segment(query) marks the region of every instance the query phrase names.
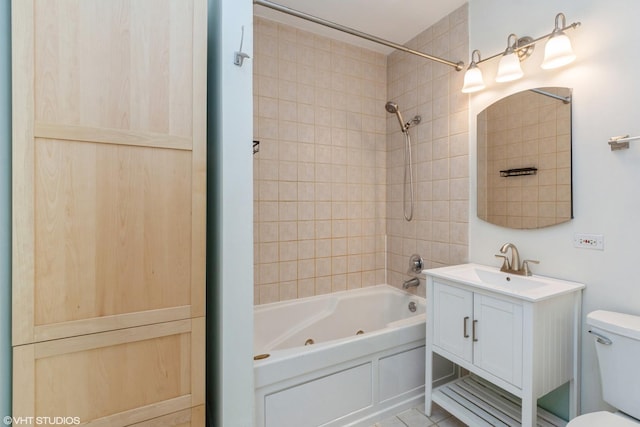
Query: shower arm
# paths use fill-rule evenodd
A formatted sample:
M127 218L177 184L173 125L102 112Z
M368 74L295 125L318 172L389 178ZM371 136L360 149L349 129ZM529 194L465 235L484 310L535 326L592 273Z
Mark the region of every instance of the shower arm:
M450 66L459 71L463 70L464 62L460 61L456 62L451 61L411 49L405 46L374 36L345 26L292 9L288 7L265 0L253 0L253 4L259 5L312 22L321 25L358 37L398 50L425 58L437 62Z

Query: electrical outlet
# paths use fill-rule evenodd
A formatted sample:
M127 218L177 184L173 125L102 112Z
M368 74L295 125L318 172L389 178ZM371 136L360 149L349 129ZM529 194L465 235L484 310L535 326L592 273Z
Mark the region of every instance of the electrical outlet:
M574 247L579 248L583 248L599 250L604 250L604 239L603 235L597 234L590 234L576 233L574 236Z

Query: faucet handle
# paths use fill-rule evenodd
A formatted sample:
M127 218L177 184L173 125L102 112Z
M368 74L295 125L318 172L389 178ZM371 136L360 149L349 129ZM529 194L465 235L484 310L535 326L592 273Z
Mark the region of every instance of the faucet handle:
M418 254L412 254L409 260L409 268L407 272L408 275L414 275L420 273L424 267L424 261L422 257Z
M504 259L503 263L501 267L501 271L507 271L511 270L511 267L510 262L507 256L506 255L496 254L495 253L495 257Z
M523 260L522 267L523 267L524 275L527 276L531 276L532 274L531 270L529 268L529 263L539 264L540 262L536 260Z

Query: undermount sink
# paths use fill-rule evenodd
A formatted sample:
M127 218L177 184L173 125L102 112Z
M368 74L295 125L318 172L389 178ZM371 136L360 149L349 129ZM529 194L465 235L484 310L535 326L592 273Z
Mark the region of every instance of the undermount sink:
M461 282L472 287L485 289L518 298L533 301L541 300L560 294L574 291L585 286L579 283L535 275L529 276L522 276L501 272L499 268L470 263L426 270L423 272L435 277Z

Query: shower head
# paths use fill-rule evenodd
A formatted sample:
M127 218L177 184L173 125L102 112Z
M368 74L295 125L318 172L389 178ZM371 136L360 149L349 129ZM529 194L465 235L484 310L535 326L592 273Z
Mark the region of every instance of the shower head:
M404 134L407 130L407 125L405 124L400 112L398 106L395 102L390 101L386 103L385 108L389 113L394 114L395 114L397 118L400 125L401 130Z

